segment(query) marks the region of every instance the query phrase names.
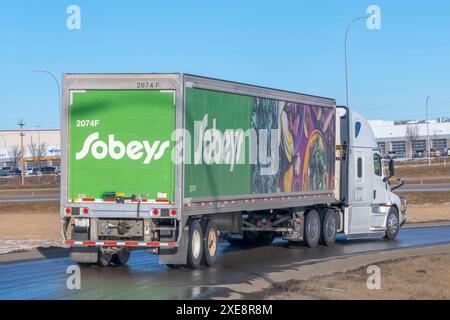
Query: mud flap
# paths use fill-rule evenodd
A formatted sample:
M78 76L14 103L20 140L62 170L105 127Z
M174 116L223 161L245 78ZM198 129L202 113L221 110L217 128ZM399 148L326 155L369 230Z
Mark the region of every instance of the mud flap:
M178 248L169 249L165 249L161 248L160 251L159 264L172 264L176 265L178 264L183 265L187 263L188 244L189 234L189 227L185 226Z
M73 261L79 263L96 263L98 260L98 249L95 247L71 247L70 258Z

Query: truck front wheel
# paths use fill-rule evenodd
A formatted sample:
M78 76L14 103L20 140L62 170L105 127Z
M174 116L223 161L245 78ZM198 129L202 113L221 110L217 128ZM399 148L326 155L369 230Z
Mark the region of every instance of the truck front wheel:
M305 243L308 247L313 248L318 246L320 238L321 230L320 216L316 210L312 210L308 212L305 222L304 235L304 237Z
M389 212L387 218L385 239L390 240L395 240L398 234L400 227L398 210L394 207L392 207Z
M195 269L200 268L203 255L203 234L201 224L196 220L191 220L189 228L189 240L188 245L187 266L190 268Z

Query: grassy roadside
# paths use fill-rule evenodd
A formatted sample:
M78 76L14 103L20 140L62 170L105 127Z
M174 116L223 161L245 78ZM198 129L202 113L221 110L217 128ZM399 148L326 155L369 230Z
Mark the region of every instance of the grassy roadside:
M369 290L367 286L368 274L366 266L350 271L315 277L306 281L296 281L277 285L252 297L258 299L299 300L337 300L390 300L394 299L409 300L427 300L438 299L445 300L450 299L450 273L448 267L450 263L450 254L436 254L393 260L375 264L381 269L381 290Z

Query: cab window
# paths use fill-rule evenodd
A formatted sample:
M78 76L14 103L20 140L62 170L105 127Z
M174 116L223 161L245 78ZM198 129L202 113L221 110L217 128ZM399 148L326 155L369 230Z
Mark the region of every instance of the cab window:
M382 177L382 159L380 155L378 154L374 154L374 171L375 175Z

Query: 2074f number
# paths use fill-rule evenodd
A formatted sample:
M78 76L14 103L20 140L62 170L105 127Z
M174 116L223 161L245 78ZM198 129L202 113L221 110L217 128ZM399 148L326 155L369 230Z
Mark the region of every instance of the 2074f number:
M76 127L96 127L100 124L100 120L76 120Z

